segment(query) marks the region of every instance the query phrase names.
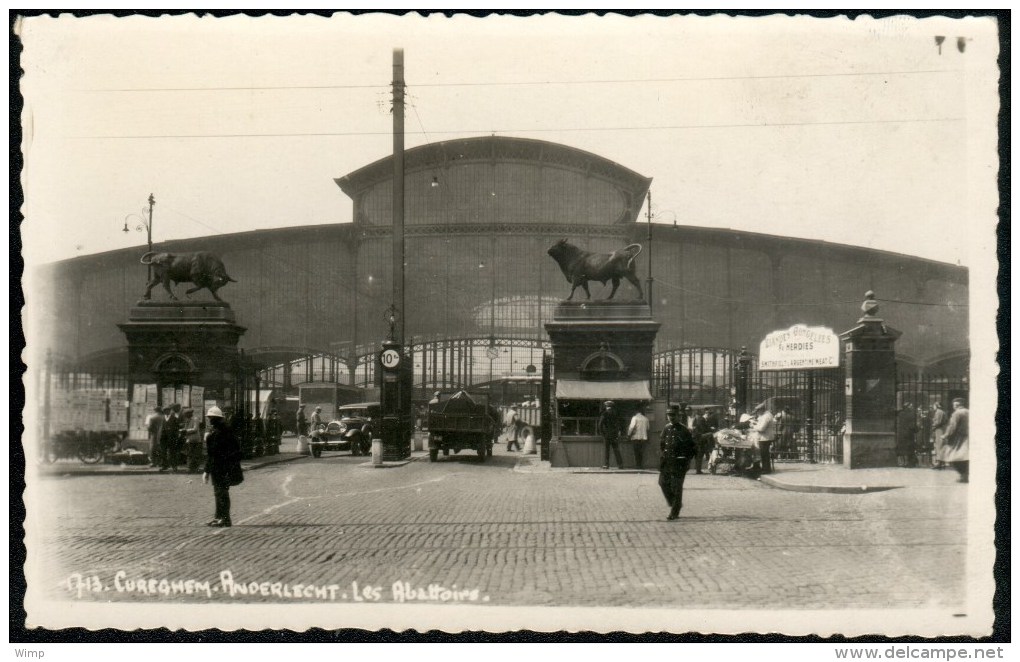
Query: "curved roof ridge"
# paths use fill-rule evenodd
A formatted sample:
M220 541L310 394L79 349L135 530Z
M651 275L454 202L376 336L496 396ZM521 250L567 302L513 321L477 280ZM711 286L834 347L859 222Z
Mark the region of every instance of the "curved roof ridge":
M405 172L450 165L462 160L530 160L572 169L614 181L643 196L652 180L618 163L600 155L564 144L529 138L492 135L433 142L404 150ZM352 198L373 184L392 177L392 153L334 180L343 192Z

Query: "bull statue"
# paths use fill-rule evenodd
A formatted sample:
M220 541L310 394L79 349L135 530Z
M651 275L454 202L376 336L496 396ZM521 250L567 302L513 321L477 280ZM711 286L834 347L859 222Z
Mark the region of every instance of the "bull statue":
M587 282L597 281L605 285L608 280L613 283L608 299L613 299L621 280L625 278L637 288L639 301L644 299L643 290L635 271L636 267L635 260L643 248L637 243L611 253L591 253L571 244L565 239L561 239L546 252L555 259L572 288L567 301L572 300L575 291L579 286L583 288L590 301L591 297Z
M222 301L216 291L229 282L238 282L227 274L224 264L218 256L206 251L179 253L178 254L149 252L142 256L141 263L152 267L152 275L142 299L151 300L151 289L161 282L172 300L177 300L170 285L189 281L196 285L185 292L187 296L203 288L208 289L216 301Z

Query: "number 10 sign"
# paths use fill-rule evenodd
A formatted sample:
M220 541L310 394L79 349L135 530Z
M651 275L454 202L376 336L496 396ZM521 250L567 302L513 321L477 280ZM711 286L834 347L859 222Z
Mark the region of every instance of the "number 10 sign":
M386 349L381 353L380 358L383 367L387 369L393 369L397 368L400 362L400 355L398 351L394 349Z

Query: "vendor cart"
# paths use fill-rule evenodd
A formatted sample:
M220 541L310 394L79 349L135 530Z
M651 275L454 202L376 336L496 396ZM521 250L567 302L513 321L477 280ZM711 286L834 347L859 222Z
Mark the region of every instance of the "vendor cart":
M731 470L738 473L750 468L757 459L759 449L756 439L756 433L752 431L743 431L732 428L726 428L713 433L714 444L709 457L708 469L711 474L716 474L720 464L729 464Z

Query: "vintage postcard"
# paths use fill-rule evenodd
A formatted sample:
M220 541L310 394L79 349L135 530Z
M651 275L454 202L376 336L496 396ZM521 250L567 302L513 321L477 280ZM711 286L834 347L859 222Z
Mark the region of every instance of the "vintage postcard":
M994 18L635 15L336 15L26 16L13 26L21 47L25 371L25 604L28 628L326 629L831 635L986 635L992 626L996 379L999 27Z

